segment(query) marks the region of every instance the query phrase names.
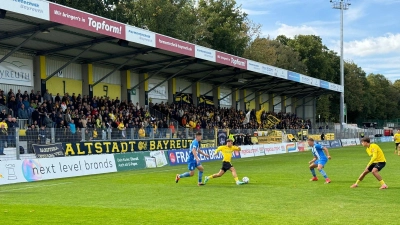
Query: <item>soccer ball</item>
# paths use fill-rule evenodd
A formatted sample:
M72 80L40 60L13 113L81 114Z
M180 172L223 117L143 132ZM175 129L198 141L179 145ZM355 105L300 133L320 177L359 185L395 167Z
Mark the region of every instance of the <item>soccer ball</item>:
M249 178L247 177L243 177L242 181L245 183L249 183Z

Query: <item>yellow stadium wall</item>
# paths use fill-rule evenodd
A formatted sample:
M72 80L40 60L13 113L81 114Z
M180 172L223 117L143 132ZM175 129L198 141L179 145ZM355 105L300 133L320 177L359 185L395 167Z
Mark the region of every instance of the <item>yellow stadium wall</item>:
M117 96L120 100L121 98L121 86L119 85L103 83L100 83L95 86L94 85L93 95L98 97L105 96L106 92L103 90L103 86L108 86L108 91L107 96L111 98L109 99L116 99Z
M52 77L51 79L46 82L46 86L50 93L54 96L58 93L62 96L64 95L63 90L64 92L63 85L63 81L65 81L65 92L69 93L71 96L73 92L77 95L82 93L82 81L80 80L71 79L56 77Z

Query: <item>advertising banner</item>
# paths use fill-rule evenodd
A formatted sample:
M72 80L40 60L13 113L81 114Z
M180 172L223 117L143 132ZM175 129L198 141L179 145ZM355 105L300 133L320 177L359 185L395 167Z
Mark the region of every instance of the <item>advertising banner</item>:
M235 56L225 53L217 51L216 52L216 62L222 64L239 68L247 70L247 61L246 59Z
M356 142L357 145L361 145L361 139L357 138L356 139L355 138Z
M25 182L29 182L61 178L73 177L97 174L116 172L117 170L113 155L92 155L94 156L70 157L44 158L40 159L28 159L22 160L0 161L0 174L4 177L0 180L0 184L7 184Z
M155 40L156 40L155 35L156 34L152 32L147 30L142 29L132 26L126 25L126 40L132 42L138 43L144 45L154 47L156 47Z
M381 137L381 142L393 142L394 140L392 136L383 136L385 137Z
M275 67L264 64L261 64L261 73L272 76L276 76L275 73L275 69L276 69Z
M227 132L225 131L218 131L217 134L217 144L218 146L225 145L226 143L227 137L228 139L227 134Z
M330 142L328 141L317 141L316 143L322 146L323 147L331 148L330 147Z
M309 147L308 143L304 141L301 141L297 143L297 145L298 151L302 152L303 151L310 151L311 149L311 147Z
M264 145L253 145L252 148L254 152L254 154L256 157L259 156L264 156L265 154L265 152Z
M255 147L254 149L252 145L247 145L245 146L241 146L241 150L240 152L241 158L245 158L254 157L255 155L256 150L258 153L258 149Z
M195 57L195 45L187 42L184 42L180 40L165 36L164 35L156 34L156 47L162 49L173 52L194 57Z
M165 153L164 155L164 151L150 151L149 154L150 152L150 157L154 158L156 163L156 167L162 167L169 164L168 163Z
M280 149L276 149L273 144L264 144L264 151L265 155L272 155L277 154L277 150L281 150Z
M259 73L263 73L262 66L263 64L250 60L247 60L247 70Z
M168 98L168 94L166 92L166 86L164 85L160 85L153 90L149 92L148 93L148 97L154 99L158 99L167 100ZM154 89L152 88L159 84L150 84L149 82L148 86L149 90Z
M97 33L125 40L126 38L126 33L125 29L126 25L124 24L107 19L74 9L59 5L50 3L50 21L70 26Z
M61 143L58 143L54 144L48 144L44 145L32 144L32 146L36 155L37 158L46 158L63 157L65 156L63 148Z
M177 104L193 104L192 94L182 93L178 94L175 94L174 97L174 103Z
M137 153L132 153L114 154L114 155L117 171L126 171L131 170L142 169L146 168L145 156L146 157L150 157L150 152L139 152Z
M171 166L176 165L186 164L189 156L189 150L169 150L168 153L169 161ZM210 158L207 158L202 155L199 155L199 159L203 162L219 160L222 160L223 157L221 151L218 155L214 156L215 150L217 149L213 148L207 148L205 149L201 149L203 152L210 155ZM241 158L241 152L233 152L232 154L232 158Z
M279 78L286 79L287 81L288 77L288 71L283 69L277 68L275 66L274 72L274 76Z
M343 147L352 146L356 146L357 144L356 139L342 139L340 140Z
M297 73L290 71L288 71L288 79L296 82L300 82L300 77L301 75Z
M6 84L26 86L33 86L33 61L30 59L26 59L13 57L9 57L0 63L0 79L1 83ZM0 58L4 57L0 54Z
M194 140L188 139L168 139L164 140L148 140L114 141L104 141L82 142L62 143L65 150L65 155L86 155L90 154L121 153L141 151L154 151L158 150L181 149L185 149L189 148L191 143Z
M44 1L32 0L26 1L28 0L1 0L1 8L5 10L11 11L17 13L34 17L42 19L47 21L50 20L49 17L49 2Z
M217 61L216 60L216 52L215 50L200 46L196 45L195 47L196 51L195 53L195 57L198 58L206 60L213 62Z
M340 140L333 140L328 142L330 142L330 147L333 148L337 148L342 147Z
M297 152L299 151L297 147L297 143L286 143L282 144L285 145L286 152L289 153Z

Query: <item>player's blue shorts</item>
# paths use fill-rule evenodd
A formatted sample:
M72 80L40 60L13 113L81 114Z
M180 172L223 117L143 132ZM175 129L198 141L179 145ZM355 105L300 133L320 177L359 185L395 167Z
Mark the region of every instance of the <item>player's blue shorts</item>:
M201 165L200 161L198 164L195 160L194 162L188 162L188 167L189 171L193 171L194 170L199 166Z
M321 165L325 166L328 160L326 159L318 159L320 160L316 160L315 163L317 165L321 164Z

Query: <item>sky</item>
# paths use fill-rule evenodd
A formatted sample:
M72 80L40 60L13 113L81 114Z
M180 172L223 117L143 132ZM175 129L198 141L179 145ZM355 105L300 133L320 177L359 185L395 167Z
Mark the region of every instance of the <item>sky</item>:
M367 73L382 74L393 82L400 78L400 0L352 0L348 10L344 12L344 59L353 61ZM290 37L301 34L313 34L321 37L324 45L333 50L339 54L340 50L340 9L333 9L330 0L237 0L237 2L248 15L251 20L262 25L261 31L263 36L274 38L281 34Z

